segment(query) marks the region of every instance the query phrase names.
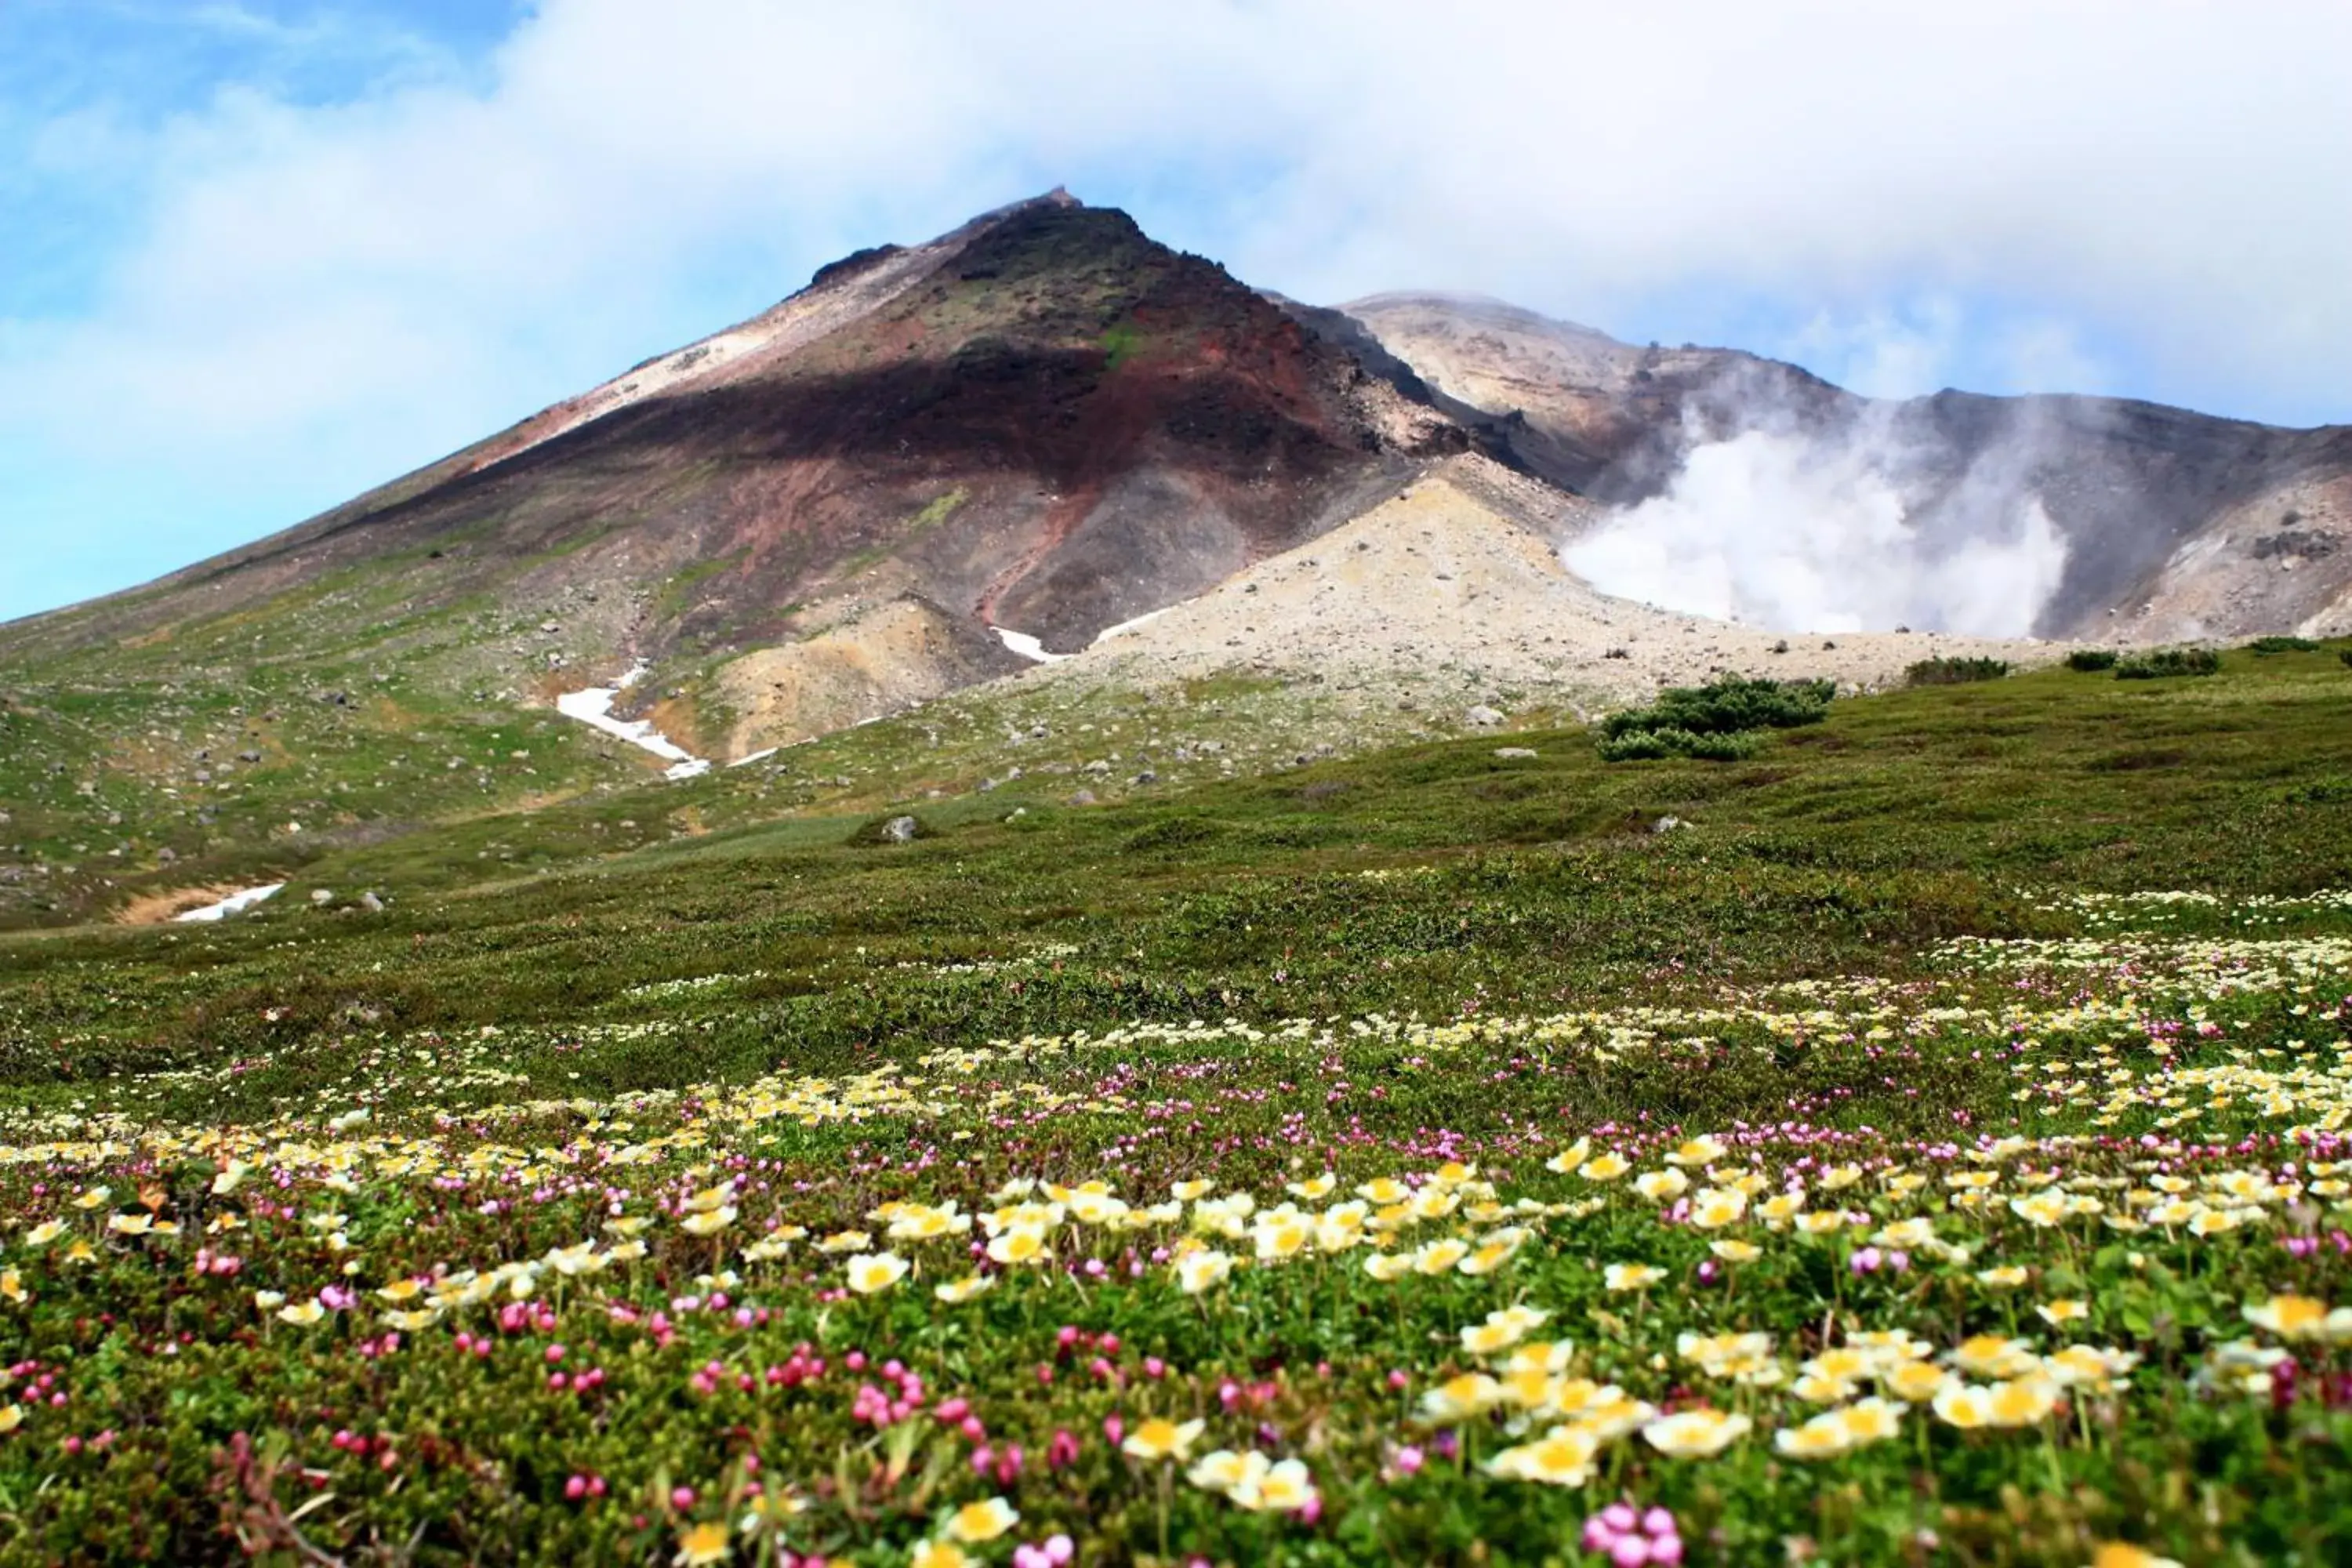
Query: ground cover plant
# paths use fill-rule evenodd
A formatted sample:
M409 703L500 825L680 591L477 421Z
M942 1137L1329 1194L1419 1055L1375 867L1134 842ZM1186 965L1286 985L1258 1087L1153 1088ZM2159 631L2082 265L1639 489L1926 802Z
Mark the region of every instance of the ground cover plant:
M368 864L404 892L380 914L289 902L224 927L0 938L0 1557L21 1561L1166 1563L2335 1563L2352 1516L2352 783L2339 751L2352 689L2323 658L2230 660L2218 679L2138 687L2045 675L1840 701L1749 763L1609 767L1571 731L1416 746L1087 811L1013 788L920 806L924 835L892 844L855 816L734 826L485 879L486 842L556 858L572 819L488 824ZM702 782L596 805L648 823L729 798Z
M1825 680L1780 680L1729 675L1701 688L1668 688L1649 707L1611 713L1600 728L1599 753L1607 761L1653 760L1675 756L1713 761L1737 761L1755 753L1765 731L1821 722L1834 694L1834 684Z
M2069 653L2065 661L2067 668L2077 672L2091 673L2111 670L2116 667L2120 656L2116 650L2105 649L2078 648Z
M2190 647L2159 649L2128 656L2119 659L2114 668L2116 678L2122 679L2144 679L2212 675L2221 669L2220 656L2210 649Z
M1947 656L1916 661L1906 668L1906 684L1911 686L1948 685L2002 679L2011 672L2010 661L1996 658L1952 657Z

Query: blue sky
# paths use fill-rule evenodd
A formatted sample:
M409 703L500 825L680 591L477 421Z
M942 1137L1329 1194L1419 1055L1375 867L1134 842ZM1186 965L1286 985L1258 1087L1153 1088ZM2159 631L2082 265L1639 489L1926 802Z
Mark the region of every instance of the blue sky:
M1481 289L1633 340L1722 342L1788 357L1868 392L2093 390L2295 425L2352 420L2352 207L2339 199L2352 143L2338 62L2352 56L2352 6L2281 0L2262 8L1989 0L1947 12L1822 0L1651 7L1495 3L1435 31L1427 7L1380 0L1140 0L1115 10L1069 0L955 8L877 0L848 7L726 0L0 0L0 618L128 585L293 522L653 354L767 306L833 256L884 239L914 240L1059 182L1258 283L1323 301L1397 287Z

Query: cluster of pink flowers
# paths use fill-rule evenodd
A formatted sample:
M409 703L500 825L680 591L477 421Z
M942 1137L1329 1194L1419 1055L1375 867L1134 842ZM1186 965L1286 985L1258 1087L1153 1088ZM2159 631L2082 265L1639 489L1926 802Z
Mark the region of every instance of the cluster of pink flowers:
M1067 1534L1056 1533L1041 1543L1034 1544L1025 1543L1016 1546L1012 1559L1014 1568L1064 1568L1075 1559L1075 1543Z
M509 1303L500 1309L497 1321L501 1331L509 1334L530 1331L545 1333L555 1331L558 1322L557 1315L543 1302L516 1302Z
M1676 1564L1683 1560L1684 1547L1674 1516L1667 1509L1654 1506L1640 1512L1630 1503L1618 1502L1586 1520L1580 1541L1587 1551L1606 1554L1614 1568L1640 1568L1644 1563Z
M884 1428L905 1420L924 1406L927 1396L922 1377L895 1358L879 1368L880 1382L895 1384L896 1393L887 1393L876 1382L862 1383L856 1392L852 1407L853 1419Z
M43 1363L36 1360L26 1360L12 1364L6 1369L9 1381L25 1383L23 1394L19 1396L25 1403L37 1405L45 1403L53 1407L60 1407L68 1404L68 1392L57 1386L58 1377L55 1372L43 1370Z
M798 1342L789 1358L782 1363L770 1364L762 1374L771 1386L794 1387L803 1383L823 1375L826 1368L825 1359L814 1353L814 1348L808 1341Z
M391 1435L379 1433L373 1438L357 1435L346 1428L338 1431L330 1440L331 1446L362 1460L373 1456L380 1469L388 1472L397 1468L400 1459Z

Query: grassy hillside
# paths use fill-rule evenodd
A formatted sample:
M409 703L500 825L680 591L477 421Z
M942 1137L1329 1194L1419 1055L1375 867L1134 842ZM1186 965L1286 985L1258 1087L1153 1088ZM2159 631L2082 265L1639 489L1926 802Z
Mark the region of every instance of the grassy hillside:
M2131 681L2062 670L1843 701L1739 763L1601 763L1584 731L1533 729L1376 749L1260 773L1301 732L1364 739L1299 691L1054 692L1054 711L952 703L690 784L625 789L318 853L262 912L212 928L92 928L0 937L0 1558L408 1561L1000 1561L1070 1535L1081 1562L1601 1561L1571 1546L1612 1500L1666 1510L1687 1562L2061 1563L2341 1561L2352 1371L2328 1306L2352 1300L2344 1233L2352 974L2352 671L2326 649L2227 657L2218 676ZM1192 781L1127 782L1182 743ZM904 845L875 830L902 810L923 829Z
M631 986L758 970L735 998L807 1017L848 1009L842 1038L872 1026L834 990L845 963L870 973L856 996L929 996L894 966L1015 959L1045 943L1072 947L1087 979L1026 987L985 1025L992 1033L1066 1020L1069 1005L1190 1016L1209 994L1289 1010L1452 1008L1469 996L1518 1004L1573 990L1630 994L1667 965L1727 983L1887 965L1952 934L2030 934L2072 929L2043 906L2052 892L2178 888L2294 895L2352 883L2352 675L2329 649L2268 658L2235 653L2214 679L2128 682L2064 670L1838 702L1826 724L1779 734L1751 761L1601 763L1582 731L1526 731L1369 752L1191 788L1132 784L1129 761L1097 777L1083 761L1150 750L1173 773L1267 768L1320 721L1297 693L1234 683L1155 696L1057 693L1054 709L948 703L794 750L785 764L625 790L280 863L295 882L263 911L225 926L8 938L0 1003L158 1049L215 1036L233 1015L284 1010L267 1037L284 1041L355 1007L402 1027L634 1015ZM858 842L870 821L907 811L927 833L905 847ZM1013 756L1031 763L1024 777L981 793L971 775ZM1225 749L1171 764L1172 743L1216 734ZM37 1026L0 1037L12 1058L45 1051ZM383 889L394 905L376 916L348 907L361 888ZM1082 787L1121 798L1088 807L1066 804ZM1014 718L1049 731L1007 748Z

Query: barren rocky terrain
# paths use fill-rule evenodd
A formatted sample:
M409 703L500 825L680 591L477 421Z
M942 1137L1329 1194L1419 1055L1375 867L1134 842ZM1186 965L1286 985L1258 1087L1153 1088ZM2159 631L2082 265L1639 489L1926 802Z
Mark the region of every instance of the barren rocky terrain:
M1662 685L1699 683L1722 673L1831 679L1852 691L1895 685L1910 664L1928 658L1999 658L2025 668L2063 657L2065 645L1896 633L1795 636L1683 616L1599 594L1560 564L1556 543L1586 511L1483 458L1469 455L1441 465L1364 514L1094 647L1030 679L1138 684L1240 668L1379 696L1393 688L1411 702L1439 688L1483 707L1528 700L1582 716L1648 700Z
M1840 390L1797 367L1727 349L1633 345L1486 298L1391 293L1341 308L1438 393L1479 413L1524 425L1530 460L1604 505L1633 504L1666 489L1693 446L1752 429L1793 432L1834 451L1864 447L1906 497L1914 525L1928 534L1976 531L2030 497L2044 507L2068 548L2065 572L2034 630L2043 636L2152 642L2291 632L2326 637L2352 628L2352 428L2286 430L2141 403L2084 396L1983 397L1951 391L1899 403L1879 403Z

